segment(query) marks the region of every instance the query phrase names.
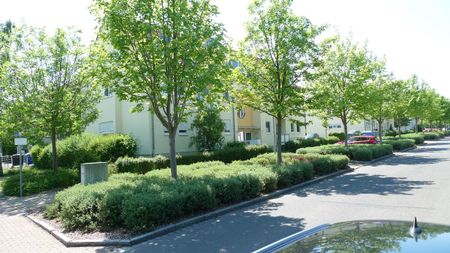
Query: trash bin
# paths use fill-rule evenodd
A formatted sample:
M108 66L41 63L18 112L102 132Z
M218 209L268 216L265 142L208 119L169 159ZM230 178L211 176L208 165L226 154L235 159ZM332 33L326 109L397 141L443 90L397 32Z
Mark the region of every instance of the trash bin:
M12 166L19 166L20 164L19 155L13 155L11 156L12 160Z

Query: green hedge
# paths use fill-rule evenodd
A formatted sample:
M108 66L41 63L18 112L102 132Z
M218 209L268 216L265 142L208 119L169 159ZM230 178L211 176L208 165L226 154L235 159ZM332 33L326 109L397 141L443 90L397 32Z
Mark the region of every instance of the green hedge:
M393 149L392 145L386 144L365 144L349 145L347 148L343 145L334 144L336 145L325 145L317 147L301 148L296 151L297 154L307 154L311 153L324 154L339 154L348 156L351 160L366 161L378 158L383 156L388 155L393 153Z
M271 149L266 145L249 145L242 147L231 147L212 152L206 152L193 155L187 155L185 156L177 155L177 163L181 165L186 164L191 164L199 162L214 161L221 161L226 163L230 163L237 160L246 160L251 158L271 151ZM169 167L170 161L166 156L157 156L152 158L133 158L127 157L119 158L115 163L118 172L121 173L128 172L144 174L145 173L157 169L161 169Z
M414 147L416 142L415 141L414 139L396 138L394 139L388 139L383 141L384 144L388 144L392 145L394 150L396 151L400 151L409 148Z
M345 139L345 133L341 132L337 133L330 133L329 136L333 136L338 137L340 141L344 141Z
M425 139L423 134L415 133L411 133L409 134L405 134L401 135L401 138L404 139L412 139L414 140L416 145L418 145L423 144ZM389 139L399 139L397 138L386 138Z
M67 169L59 169L55 171L50 170L25 169L27 170L23 170L23 193L25 196L57 188L66 188L76 184L80 182L79 171L75 170ZM3 193L8 196L20 196L20 185L19 187L20 178L18 174L16 174L6 178L2 185L3 189Z
M108 135L98 135L85 134L81 135L75 135L62 140L57 140L57 159L59 167L74 168L79 169L80 163L91 162L106 161L115 162L119 157L126 156L134 156L137 148L136 141L131 136L127 135L114 134ZM44 169L52 167L52 159L51 144L44 147L35 146L30 150L35 167Z
M310 154L282 153L283 163L288 165L306 161L312 163L314 172L314 174L319 176L328 174L339 170L346 169L348 165L349 161L348 157L344 155L332 155ZM252 165L256 164L264 166L270 166L276 164L276 154L272 153L268 154L264 154L248 160L246 161L241 161L233 162L233 164L239 164Z
M263 193L267 193L277 189L308 180L314 176L311 163L301 161L287 165L273 166L226 164L217 162L198 163L178 167L179 178L175 180L171 179L169 169L151 171L143 175L127 173L112 175L108 181L87 186L77 185L56 194L54 202L46 208L46 214L47 218L58 218L66 229L92 230L96 229L105 230L120 227L124 227L131 231L147 231L162 225L173 222L185 217L222 206L256 197Z
M423 135L424 135L424 139L427 140L437 140L444 136L439 134L441 133L437 132L424 132Z
M287 152L294 152L298 149L300 148L311 147L330 144L334 144L340 141L339 137L334 136L330 136L326 138L322 138L300 139L294 139L296 140L286 142L284 149Z

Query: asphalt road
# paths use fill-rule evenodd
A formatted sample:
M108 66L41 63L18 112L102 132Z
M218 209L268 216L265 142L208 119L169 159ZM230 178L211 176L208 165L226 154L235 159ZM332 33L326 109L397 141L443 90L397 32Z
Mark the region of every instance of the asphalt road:
M296 232L314 227L320 224L354 220L366 220L387 219L412 221L415 215L421 221L450 224L450 138L430 143L410 152L399 153L394 157L360 168L353 172L343 175L259 204L221 216L213 220L206 221L140 244L130 248L114 249L114 251L129 252L249 252ZM110 251L110 248L96 249L96 252Z

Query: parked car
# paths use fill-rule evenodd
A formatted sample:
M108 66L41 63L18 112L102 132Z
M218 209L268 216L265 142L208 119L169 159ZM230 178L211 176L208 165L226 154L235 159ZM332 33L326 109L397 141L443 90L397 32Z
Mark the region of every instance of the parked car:
M333 225L325 224L306 231L301 231L255 251L252 253L270 253L319 252L323 253L352 252L400 253L413 252L448 252L450 245L450 226L436 224L422 223L413 223L401 221L354 221L335 224Z
M378 131L364 131L360 134L362 135L367 136L377 136L379 135Z
M374 136L353 136L348 140L348 144L377 144L378 142L377 138ZM345 144L345 142L343 141L339 142L337 143L339 144Z

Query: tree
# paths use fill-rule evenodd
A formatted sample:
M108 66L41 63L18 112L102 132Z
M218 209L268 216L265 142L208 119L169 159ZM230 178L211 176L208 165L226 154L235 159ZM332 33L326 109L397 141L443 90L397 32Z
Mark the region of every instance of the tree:
M380 142L382 142L383 128L383 122L390 117L392 113L391 109L391 105L395 100L395 96L393 88L393 76L387 73L383 62L379 62L378 67L375 72L375 80L367 86L366 91L367 104L365 114L369 116L377 122Z
M419 121L423 119L427 116L431 98L432 94L429 92L433 92L432 91L427 84L428 83L423 82L419 82L417 76L411 76L409 91L411 95L411 100L409 106L409 116L415 119L415 132L418 133L418 127Z
M204 106L218 101L223 97L224 87L223 77L227 74L228 67L226 59L228 49L224 39L224 30L221 24L217 23L214 18L218 13L217 8L207 0L156 0L152 1L142 0L131 1L123 0L96 0L94 10L101 24L100 37L104 43L112 48L108 57L106 67L112 67L107 78L112 88L121 99L137 103L134 111L140 111L147 109L156 115L162 124L167 129L169 136L171 173L173 178L177 178L175 136L180 122L186 121L187 117Z
M237 56L239 63L235 71L238 85L235 96L242 105L251 107L275 117L277 122L276 132L277 136L277 164L282 162L281 150L282 120L289 116L302 115L304 95L300 84L310 78L312 70L316 67L319 53L319 49L315 42L317 36L324 28L313 26L308 19L294 15L290 8L293 0L255 0L249 7L250 14L254 17L248 25L246 38L241 43Z
M377 66L374 59L365 47L361 47L351 42L350 38L343 40L338 36L329 40L325 41L322 45L324 51L323 62L317 72L317 77L314 81L310 83L309 89L312 102L316 112L327 114L331 117L336 117L340 118L344 126L345 140L345 145L348 146L348 126L349 122L362 119L368 99L365 95L366 86L373 80L374 72Z
M7 119L8 111L8 107L11 103L8 103L8 97L6 93L6 82L5 84L4 79L6 72L6 66L8 65L9 57L9 50L11 43L11 35L13 27L12 22L8 21L4 23L0 23L0 95L0 154L3 154L4 146L5 142L8 137L11 138L10 132L11 126ZM0 158L0 176L3 176L2 160Z
M95 120L98 114L96 106L100 98L100 93L96 86L92 85L89 76L87 54L86 49L82 46L78 32L58 29L53 36L47 35L43 30L26 27L16 29L17 34L11 48L10 63L7 68L6 78L7 88L12 99L16 128L26 136L36 140L46 136L50 136L52 145L52 167L55 171L57 167L56 152L56 142L57 138L83 132L86 125Z
M411 90L412 85L415 81L414 77L407 80L394 80L392 84L392 91L395 97L395 98L391 104L392 116L394 120L394 125L397 129L399 137L401 137L401 126L407 125L409 122L409 116L412 109L411 104L414 94Z
M191 141L190 146L196 145L198 151L212 151L222 146L224 141L223 132L225 128L225 125L220 116L220 111L215 108L209 108L201 112L197 113L195 118L191 125L191 129L195 131L195 135L191 137Z

